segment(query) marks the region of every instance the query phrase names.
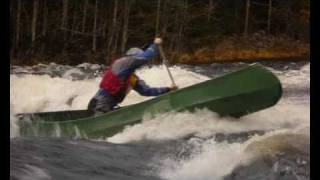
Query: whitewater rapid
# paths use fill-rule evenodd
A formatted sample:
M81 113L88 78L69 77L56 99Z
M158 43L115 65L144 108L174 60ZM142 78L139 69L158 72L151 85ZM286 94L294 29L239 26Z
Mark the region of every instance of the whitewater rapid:
M159 177L172 180L181 179L199 179L203 180L210 179L220 179L229 174L239 165L245 165L251 162L261 153L274 153L281 148L280 144L284 144L279 140L286 138L286 142L294 144L300 139L295 136L306 138L309 142L310 118L309 94L310 74L310 65L306 64L299 69L290 69L282 71L268 67L281 81L284 91L282 99L273 107L242 117L239 121L232 118L221 118L215 113L206 109L199 109L195 113L185 112L171 112L153 117L145 116L140 124L128 126L121 132L113 136L103 140L109 142L118 144L147 141L173 140L191 136L181 147L181 152L185 148L192 146L191 155L186 158L156 157L148 164L155 167L155 172ZM90 98L96 93L100 79L100 77L81 80L71 80L67 74L63 77L51 77L47 75L19 75L11 74L10 79L10 127L11 137L19 137L19 128L16 122L15 114L19 113L66 110L85 109ZM152 87L169 86L171 82L167 74L165 67L161 66L145 67L137 71L137 75ZM210 77L176 66L170 68L177 85L183 88L224 74L215 74ZM255 134L247 140L238 142L218 141L213 136L217 134L226 134L241 133L251 131L264 131L262 135ZM141 96L132 90L121 106L137 103L150 98ZM261 148L259 143L253 146L256 142L264 142L269 145ZM298 149L306 145L299 142ZM289 95L292 90L295 95ZM271 138L280 136L282 138Z

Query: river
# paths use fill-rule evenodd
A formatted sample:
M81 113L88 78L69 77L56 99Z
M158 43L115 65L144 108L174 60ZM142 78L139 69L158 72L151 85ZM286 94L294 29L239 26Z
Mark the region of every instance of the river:
M111 137L104 139L67 139L56 137L46 138L32 137L20 137L15 115L19 113L82 109L86 108L88 101L95 94L105 66L87 63L76 66L67 66L55 64L30 66L26 67L12 66L10 72L10 175L12 179L116 179L127 180L131 179L206 180L274 179L310 179L310 63L302 60L302 62L260 62L267 68L273 72L281 81L283 88L283 95L280 101L273 107L242 117L236 121L229 118L222 118L213 112L205 109L200 109L193 113L187 112L171 112L151 118L145 117L141 123L127 127L121 132ZM179 88L186 87L245 67L249 63L230 63L195 66L179 65L169 67ZM172 84L164 66L154 65L137 70L137 75L144 80L151 86L164 86ZM137 103L150 98L141 96L132 91L120 106Z

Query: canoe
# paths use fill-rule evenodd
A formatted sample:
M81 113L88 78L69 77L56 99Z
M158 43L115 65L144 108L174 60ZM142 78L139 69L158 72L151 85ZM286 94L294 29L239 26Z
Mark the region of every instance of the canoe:
M127 125L138 123L142 120L145 115L153 116L157 114L172 111L189 111L193 112L196 109L206 108L217 113L221 116L229 116L237 118L275 105L279 100L282 94L282 89L281 84L277 77L271 72L258 64L254 64L235 72L213 79L168 93L140 103L123 107L108 113L96 116L92 116L88 111L84 110L67 111L24 114L19 115L20 136L35 136L46 137L50 136L69 137L79 137L98 138L111 136L120 131Z

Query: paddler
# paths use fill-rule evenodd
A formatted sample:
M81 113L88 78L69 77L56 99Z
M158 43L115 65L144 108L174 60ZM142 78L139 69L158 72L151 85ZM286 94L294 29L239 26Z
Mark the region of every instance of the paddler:
M135 74L135 70L148 63L155 56L158 51L158 47L162 42L162 38L155 38L153 43L142 49L135 47L131 48L126 52L125 56L114 61L106 71L100 83L100 87L98 91L95 95L90 101L88 105L88 110L95 114L95 115L105 113L114 109L118 104L122 102L131 89L137 91L140 95L147 96L157 96L168 92L177 89L177 86L153 88L149 86Z

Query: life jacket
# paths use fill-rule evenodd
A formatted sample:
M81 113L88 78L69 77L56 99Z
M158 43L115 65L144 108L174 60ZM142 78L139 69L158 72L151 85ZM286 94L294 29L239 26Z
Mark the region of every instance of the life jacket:
M125 79L121 79L116 75L113 73L111 69L109 69L104 75L102 80L100 84L100 88L102 88L106 90L109 94L116 98L118 102L121 102L129 91L130 89L130 87L134 87L137 81L137 77L133 74L129 76L129 77Z

